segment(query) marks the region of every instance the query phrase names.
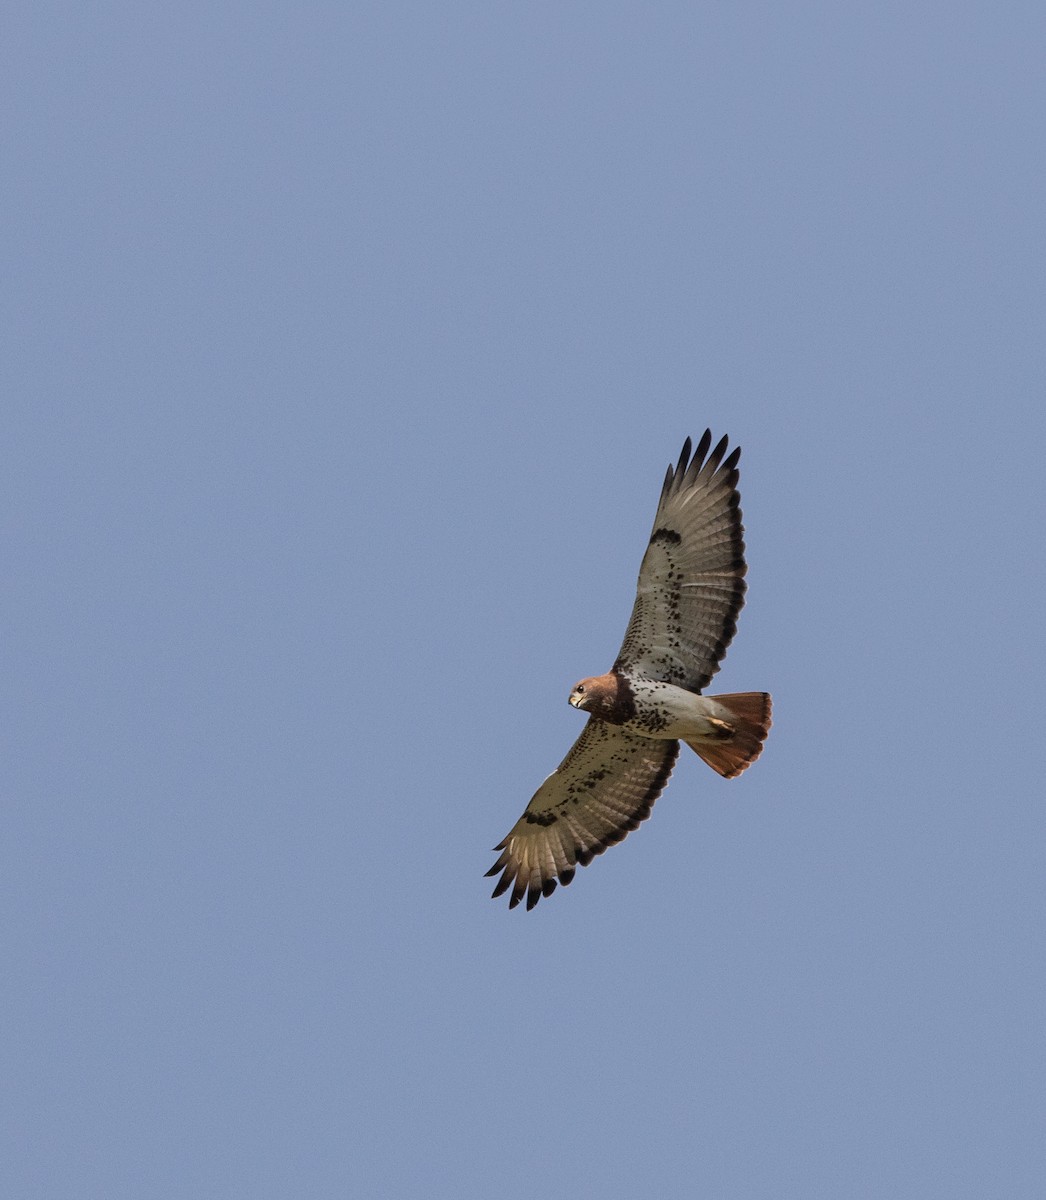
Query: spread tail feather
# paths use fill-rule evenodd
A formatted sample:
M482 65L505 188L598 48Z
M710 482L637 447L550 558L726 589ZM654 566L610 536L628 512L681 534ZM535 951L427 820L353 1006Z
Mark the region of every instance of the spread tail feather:
M708 740L686 742L709 766L726 778L733 778L746 769L760 754L771 725L771 696L760 691L708 697L727 711L722 736Z

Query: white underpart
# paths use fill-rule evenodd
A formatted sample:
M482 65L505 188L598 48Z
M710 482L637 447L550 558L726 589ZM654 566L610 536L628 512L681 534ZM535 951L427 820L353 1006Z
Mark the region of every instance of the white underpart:
M734 719L729 710L711 697L697 695L670 683L632 681L633 694L639 711L636 716L641 720L641 713L653 708L667 723L655 731L644 731L649 736L665 739L696 740L718 740L722 735L722 730L711 724L709 718L729 723Z

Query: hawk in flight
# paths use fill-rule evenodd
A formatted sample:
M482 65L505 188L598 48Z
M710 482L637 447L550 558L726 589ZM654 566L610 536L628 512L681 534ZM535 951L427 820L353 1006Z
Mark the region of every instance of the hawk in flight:
M771 697L762 691L702 697L736 631L736 618L744 601L746 565L737 487L739 447L728 454L726 436L711 451L711 433L707 429L693 453L688 437L677 464L668 468L650 540L640 570L635 603L620 652L609 673L580 681L570 693L569 704L590 714L586 726L558 768L539 788L519 820L495 850L501 854L487 876L500 875L493 898L511 889L510 909L525 897L528 910L574 877L575 871L637 828L668 781L683 741L720 775L733 779L757 759L771 724Z

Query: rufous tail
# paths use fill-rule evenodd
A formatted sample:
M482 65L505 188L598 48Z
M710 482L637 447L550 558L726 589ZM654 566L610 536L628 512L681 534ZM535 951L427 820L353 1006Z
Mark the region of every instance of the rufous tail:
M708 697L724 708L728 714L722 724L721 735L711 740L691 741L686 742L706 763L722 776L732 778L744 771L760 754L771 725L771 696L761 691Z

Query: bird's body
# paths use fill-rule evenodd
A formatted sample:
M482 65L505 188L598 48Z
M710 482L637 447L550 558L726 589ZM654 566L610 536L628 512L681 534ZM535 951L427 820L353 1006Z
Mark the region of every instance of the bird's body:
M637 735L661 739L722 741L733 713L716 698L703 696L665 681L640 678L629 680L608 675L582 681L571 694L570 704ZM607 696L610 703L603 703L602 696Z
M493 896L512 888L511 908L526 895L528 909L574 876L576 863L584 864L639 825L666 784L683 741L719 774L732 779L758 757L770 726L771 701L767 693L755 692L707 697L699 694L715 673L735 630L735 618L743 603L746 566L737 489L737 448L725 460L726 437L708 454L712 436L707 430L692 457L688 438L677 466L668 470L650 541L640 570L636 600L621 650L610 672L580 681L570 693L570 704L589 713L589 722L562 763L539 789L507 838L497 848L501 856L487 875L502 873Z

